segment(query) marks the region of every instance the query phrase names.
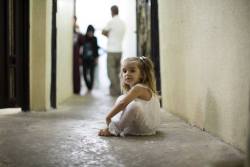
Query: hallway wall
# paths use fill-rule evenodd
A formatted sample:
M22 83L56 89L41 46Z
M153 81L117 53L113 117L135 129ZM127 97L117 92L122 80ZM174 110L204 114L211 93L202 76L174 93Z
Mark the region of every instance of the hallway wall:
M250 78L250 68L249 64L250 60L250 37L250 24L249 20L250 16L250 0L228 0L214 1L206 0L202 1L192 0L187 1L183 0L178 1L174 0L159 0L159 20L161 67L162 89L163 106L166 110L176 114L192 124L208 131L240 149L246 151L247 134L248 130L247 122L248 122Z
M51 79L50 81L51 74L50 76L51 70L51 24L52 2L48 0L41 1L39 0L31 0L30 3L30 109L33 110L43 111L50 108L50 85Z
M73 62L72 54L73 56L73 31L74 1L72 0L57 0L57 8L58 6L57 13L57 66L57 102L60 103L69 97L72 96L73 92L73 70L72 72L73 68L72 66Z
M51 48L52 14L52 0L31 0L30 3L30 110L37 111L45 111L50 109L50 97L51 75ZM72 80L72 61L73 39L73 0L58 0L57 3L57 71L57 103L60 103L69 97L73 95Z

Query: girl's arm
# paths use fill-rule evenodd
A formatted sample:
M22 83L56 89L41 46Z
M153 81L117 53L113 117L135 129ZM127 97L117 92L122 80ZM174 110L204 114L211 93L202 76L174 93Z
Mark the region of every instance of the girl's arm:
M111 118L121 111L125 109L128 104L136 98L139 98L145 100L150 100L152 94L149 88L145 87L141 85L137 84L129 90L127 94L123 97L122 98L117 104L115 104L109 113L106 118L107 126L111 122Z

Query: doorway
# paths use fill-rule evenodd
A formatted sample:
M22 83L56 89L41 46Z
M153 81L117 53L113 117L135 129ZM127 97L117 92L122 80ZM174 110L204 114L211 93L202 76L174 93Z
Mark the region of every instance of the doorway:
M1 62L0 71L0 108L15 107L21 107L23 111L29 110L29 0L4 0L0 2L0 9L1 13L0 20L0 31L2 35L0 41L0 55L1 53L0 62Z
M101 1L99 0L76 0L76 8L75 10L79 26L81 33L85 34L88 25L91 24L95 27L95 35L98 40L98 44L100 47L99 51L100 57L99 55L98 65L96 69L95 87L99 89L106 90L108 95L109 80L107 76L107 53L106 48L107 42L107 38L101 34L102 29L104 28L109 20L111 20L111 12L110 7L113 5L117 5L119 8L119 17L125 22L126 26L126 31L123 42L123 57L127 57L136 56L136 4L134 0L125 0L127 1L119 0L120 1L114 0ZM81 84L84 85L84 83Z

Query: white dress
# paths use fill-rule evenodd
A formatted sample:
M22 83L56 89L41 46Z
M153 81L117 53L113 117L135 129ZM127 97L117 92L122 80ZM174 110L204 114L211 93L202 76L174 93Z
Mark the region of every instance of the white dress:
M118 135L122 136L129 135L151 135L155 134L157 129L160 124L160 105L158 97L156 95L152 95L151 99L148 101L137 98L127 105L127 107L123 110L119 120L117 121L112 120L110 124L109 125L109 130L111 134L118 136ZM125 95L122 95L117 99L116 103L120 101L121 97Z

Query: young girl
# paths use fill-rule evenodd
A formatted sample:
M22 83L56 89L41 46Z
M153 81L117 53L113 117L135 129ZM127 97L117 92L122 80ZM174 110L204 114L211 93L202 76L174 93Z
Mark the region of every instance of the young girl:
M157 96L153 66L153 64L149 58L143 57L131 57L126 59L122 62L120 75L121 81L121 87L124 94L120 96L106 118L106 122L108 127L99 131L99 136L109 136L116 135L114 136L137 135L151 135L155 134L156 130L160 123L160 107L159 100ZM111 120L119 111L123 111L119 120L120 121L115 121Z

